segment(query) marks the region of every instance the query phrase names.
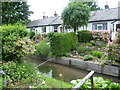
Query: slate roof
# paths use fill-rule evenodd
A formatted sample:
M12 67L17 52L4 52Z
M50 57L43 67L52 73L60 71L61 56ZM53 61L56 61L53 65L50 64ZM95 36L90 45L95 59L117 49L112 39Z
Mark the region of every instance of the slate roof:
M90 14L90 18L89 22L105 21L114 20L118 20L119 19L120 21L120 7L118 8L113 8L100 10L92 11ZM34 27L43 26L56 25L56 24L59 25L63 23L63 22L60 17L61 16L57 16L55 17L50 17L48 18L35 20L31 22L28 24L27 23L27 27Z
M120 6L119 8L115 8L107 9L100 10L92 11L90 15L91 16L89 21L92 21L90 22L95 21L103 21L107 20L105 21L110 20L115 20L120 19L119 15L120 17Z
M50 17L48 18L35 20L27 24L27 27L31 27L44 26L48 26L54 24L61 24L60 16L55 16L57 17ZM58 19L58 20L57 21L57 19Z

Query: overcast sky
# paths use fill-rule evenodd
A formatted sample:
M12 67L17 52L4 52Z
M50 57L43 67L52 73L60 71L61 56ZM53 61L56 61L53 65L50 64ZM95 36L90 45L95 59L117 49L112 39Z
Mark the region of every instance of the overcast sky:
M29 9L35 13L33 14L29 17L31 20L42 19L43 13L44 11L45 13L45 15L49 17L53 16L55 11L57 12L60 17L61 12L62 12L69 2L69 0L29 0L27 1L28 5L31 5ZM110 8L114 8L118 6L118 3L120 0L107 0L108 4ZM106 0L96 0L98 1L98 5L102 8L104 8L105 3L106 5Z

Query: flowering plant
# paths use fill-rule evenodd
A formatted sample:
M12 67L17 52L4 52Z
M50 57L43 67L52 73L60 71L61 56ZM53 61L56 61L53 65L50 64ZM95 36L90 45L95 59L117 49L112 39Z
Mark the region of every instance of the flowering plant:
M93 37L94 40L98 40L103 41L107 43L109 42L111 34L110 36L110 32L103 30L94 30L96 31L92 31Z

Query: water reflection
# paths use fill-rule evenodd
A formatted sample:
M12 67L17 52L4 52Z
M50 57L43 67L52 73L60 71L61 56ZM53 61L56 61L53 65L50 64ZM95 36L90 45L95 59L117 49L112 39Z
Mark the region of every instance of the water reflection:
M61 81L61 79L67 82L71 82L69 81L74 80L82 78L86 76L89 72L84 70L74 68L67 66L62 65L53 63L45 63L45 64L41 66L38 68L39 72L49 77L54 77L52 78L60 79ZM94 76L101 76L105 79L110 79L115 82L118 82L118 78L106 75L95 73ZM37 65L43 62L37 59L29 58L28 57L27 62L28 60ZM61 73L62 76L61 77L59 76Z

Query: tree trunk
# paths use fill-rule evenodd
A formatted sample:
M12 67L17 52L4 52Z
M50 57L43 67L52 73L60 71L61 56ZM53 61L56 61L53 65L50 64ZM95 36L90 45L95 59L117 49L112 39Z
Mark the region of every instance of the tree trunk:
M76 27L74 27L74 33L76 33Z

